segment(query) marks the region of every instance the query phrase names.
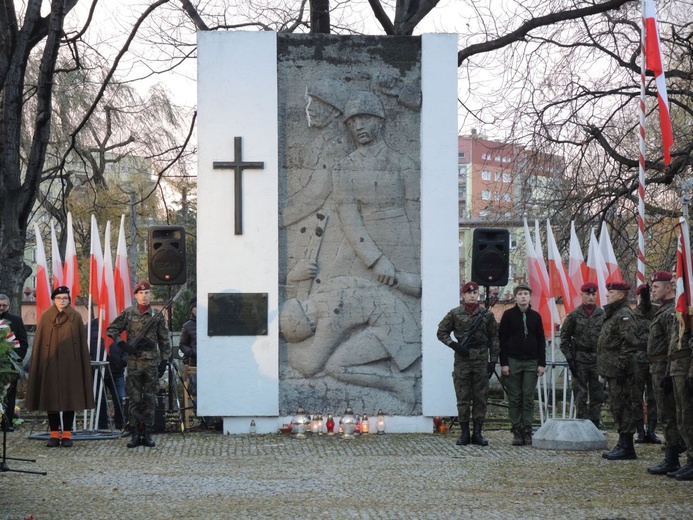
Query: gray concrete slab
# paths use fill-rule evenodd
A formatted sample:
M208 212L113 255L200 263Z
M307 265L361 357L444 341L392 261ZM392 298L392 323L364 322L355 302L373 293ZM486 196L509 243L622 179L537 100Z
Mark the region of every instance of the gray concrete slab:
M603 433L589 420L577 419L549 419L539 428L533 436L532 442L533 448L553 450L603 450L607 448L607 442Z

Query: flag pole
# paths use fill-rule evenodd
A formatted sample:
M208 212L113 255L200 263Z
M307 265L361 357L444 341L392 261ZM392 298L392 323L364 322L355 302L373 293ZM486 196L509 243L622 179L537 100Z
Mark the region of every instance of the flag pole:
M645 222L645 207L644 203L645 189L645 143L646 99L646 81L645 74L646 68L645 57L646 55L644 7L644 0L642 1L641 31L641 51L640 64L641 72L639 126L639 171L638 194L638 242L637 265L637 286L645 283L645 256L644 252L645 248L644 234Z

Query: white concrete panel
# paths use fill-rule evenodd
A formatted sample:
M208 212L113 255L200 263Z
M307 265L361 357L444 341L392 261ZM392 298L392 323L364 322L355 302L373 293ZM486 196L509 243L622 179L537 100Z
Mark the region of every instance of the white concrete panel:
M449 310L459 305L458 192L457 135L457 36L452 34L424 34L422 38L422 124L421 133L422 155L422 192L421 215L422 242L422 408L424 416L457 416L456 403L451 375L453 367L453 352L436 339L437 325Z
M278 189L277 180L278 170L276 34L271 32L201 32L198 36L198 317L198 413L202 415L231 416L276 416L278 412L278 324L276 319L278 303ZM208 294L213 293L237 293L268 293L268 335L208 337ZM264 169L244 169L242 182L244 234L234 236L234 174L232 170L213 170L213 162L234 160L234 137L242 137L242 160L249 162L264 162Z

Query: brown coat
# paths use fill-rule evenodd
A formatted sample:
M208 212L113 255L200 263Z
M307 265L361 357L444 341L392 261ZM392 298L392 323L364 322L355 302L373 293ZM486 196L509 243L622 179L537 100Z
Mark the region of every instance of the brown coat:
M62 325L55 325L58 310L54 304L42 314L38 324L33 344L26 399L27 410L38 410L52 412L90 409L94 407L92 384L92 373L85 328L80 314L71 307L65 308Z

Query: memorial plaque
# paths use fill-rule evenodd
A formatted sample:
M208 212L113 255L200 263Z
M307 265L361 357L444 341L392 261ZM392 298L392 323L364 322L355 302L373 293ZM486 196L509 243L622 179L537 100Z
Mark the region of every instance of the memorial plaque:
M268 335L268 293L209 293L208 298L208 336L245 336Z

